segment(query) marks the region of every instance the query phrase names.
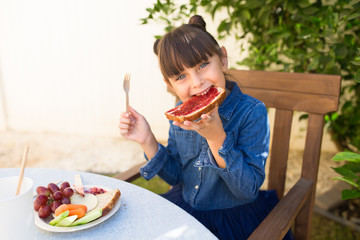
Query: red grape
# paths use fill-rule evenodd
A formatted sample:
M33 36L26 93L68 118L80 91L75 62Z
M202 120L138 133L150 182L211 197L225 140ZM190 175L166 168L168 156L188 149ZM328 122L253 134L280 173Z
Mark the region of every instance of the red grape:
M70 187L68 187L63 190L63 194L64 196L69 198L74 194L74 190Z
M40 194L40 195L37 196L35 200L35 202L36 202L40 205L45 205L47 203L48 199L49 198L45 195Z
M46 187L42 186L38 186L36 190L38 194L33 203L34 205L34 210L38 212L39 217L44 218L48 217L51 213L55 211L61 204L70 204L71 202L70 197L74 194L74 190L70 186L69 182L63 182L59 188L55 183L49 183Z
M40 218L44 218L48 217L51 213L51 209L49 205L44 205L40 207L38 211L38 214Z
M53 193L53 199L56 200L61 200L63 197L63 193L61 191L57 191Z
M51 193L53 193L57 191L60 191L60 188L54 183L49 183L48 185L48 189L49 189Z
M63 190L65 189L69 187L70 187L70 186L69 182L63 182L60 187L61 191L65 191Z
M59 201L54 201L51 205L51 211L54 212L55 212L56 209L61 205L63 204Z
M70 198L66 197L64 197L61 199L61 203L64 204L71 204L71 202Z
M34 210L36 211L40 210L39 209L42 205L41 206L38 202L34 201Z
M37 194L38 194L49 196L50 194L50 193L49 189L43 186L39 186L39 188L38 186L36 190Z

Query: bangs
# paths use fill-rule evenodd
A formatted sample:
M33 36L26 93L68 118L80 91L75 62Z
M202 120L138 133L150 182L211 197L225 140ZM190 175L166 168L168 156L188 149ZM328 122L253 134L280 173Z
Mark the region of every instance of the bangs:
M161 40L158 46L158 54L161 72L166 79L179 75L185 68L191 68L213 56L215 54L222 55L221 49L215 39L208 33L196 27L187 25L178 28L174 31L167 34Z

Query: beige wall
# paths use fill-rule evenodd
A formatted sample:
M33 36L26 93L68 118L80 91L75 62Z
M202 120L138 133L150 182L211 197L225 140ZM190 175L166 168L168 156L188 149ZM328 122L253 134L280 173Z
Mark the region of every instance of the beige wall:
M128 1L108 0L70 0L66 1L44 0L20 0L16 1L0 0L0 79L4 90L0 99L0 126L3 130L7 124L10 129L18 131L35 131L66 132L86 134L118 135L117 124L119 113L124 110L124 94L122 88L122 80L125 72L132 72L131 89L131 105L148 117L159 137L165 137L161 130L167 122L163 114L173 103L172 97L167 93L157 66L156 59L152 52L153 36L162 32L162 25L140 25L140 18L146 16L145 8L151 5L151 1L141 0ZM5 105L7 113L3 110Z

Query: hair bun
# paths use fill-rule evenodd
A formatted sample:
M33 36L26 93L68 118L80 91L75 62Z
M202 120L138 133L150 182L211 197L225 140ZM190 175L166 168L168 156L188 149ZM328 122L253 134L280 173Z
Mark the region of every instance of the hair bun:
M189 21L189 24L191 24L199 26L205 31L206 31L206 24L203 18L201 18L203 17L199 15L195 15L191 17Z
M153 48L153 52L156 54L154 55L158 55L158 45L160 41L160 39L156 39L156 41L154 43Z

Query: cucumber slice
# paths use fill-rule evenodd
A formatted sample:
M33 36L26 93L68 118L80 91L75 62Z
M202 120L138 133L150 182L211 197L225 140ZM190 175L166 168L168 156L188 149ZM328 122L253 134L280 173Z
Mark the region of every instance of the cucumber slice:
M63 219L67 217L69 215L69 211L67 211L69 210L65 211L59 215L49 222L49 224L53 226L55 225Z
M73 216L66 217L58 222L55 226L60 227L67 227L69 226L76 220L77 216L78 215L71 215Z
M102 209L96 209L94 210L89 212L83 217L77 220L71 224L71 226L75 226L85 224L90 222L102 216Z

